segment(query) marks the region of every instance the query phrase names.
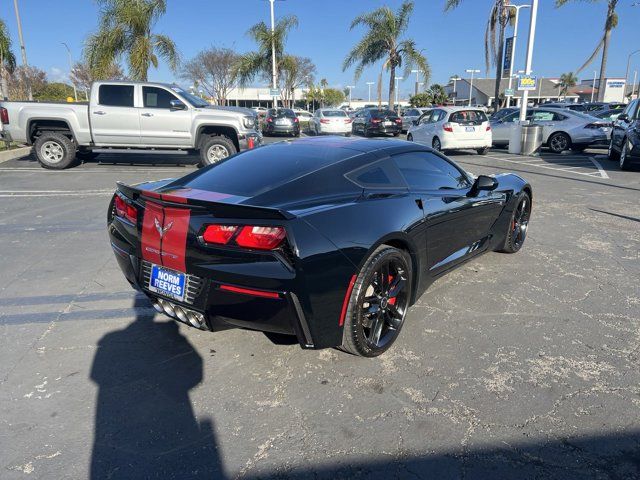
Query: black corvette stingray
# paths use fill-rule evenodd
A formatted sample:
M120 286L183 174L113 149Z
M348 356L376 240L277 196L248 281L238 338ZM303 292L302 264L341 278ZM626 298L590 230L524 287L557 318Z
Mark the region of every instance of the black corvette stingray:
M494 250L512 253L518 251L525 240L532 204L532 189L526 181L513 174L472 177L445 156L426 147L398 140L323 137L274 144L245 152L181 178L128 186L119 183L107 216L111 242L121 268L131 285L147 294L156 309L194 327L213 331L234 326L294 335L304 349L340 346L345 350L363 356L378 356L397 339L408 309L436 278L481 253Z

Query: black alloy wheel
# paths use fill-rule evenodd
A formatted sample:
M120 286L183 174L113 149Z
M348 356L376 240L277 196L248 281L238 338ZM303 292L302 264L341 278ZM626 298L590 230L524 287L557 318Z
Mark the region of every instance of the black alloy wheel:
M524 191L520 196L516 207L512 215L503 250L502 251L506 253L514 253L520 250L526 238L531 212L531 201L529 195Z
M358 276L350 297L344 326L345 330L342 349L359 356L371 357L379 355L388 349L396 340L404 322L410 299L412 280L411 260L407 252L382 244L369 258Z

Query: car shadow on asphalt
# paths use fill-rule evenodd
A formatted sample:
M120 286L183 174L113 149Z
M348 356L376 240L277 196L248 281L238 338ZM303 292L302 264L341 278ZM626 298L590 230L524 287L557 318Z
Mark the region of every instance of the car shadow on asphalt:
M138 295L133 304L139 311L134 321L125 328L108 333L100 339L91 370L91 378L98 386L94 439L90 470L92 479L115 478L222 478L223 473L212 421L198 420L195 416L188 393L203 380L203 359L179 330L178 324L172 321L156 322L148 309L148 300Z

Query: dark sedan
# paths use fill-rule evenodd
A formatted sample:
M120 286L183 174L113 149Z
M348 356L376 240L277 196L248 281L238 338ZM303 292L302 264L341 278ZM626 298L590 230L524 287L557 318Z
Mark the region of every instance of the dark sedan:
M267 135L282 134L294 136L300 136L300 125L298 117L292 109L278 108L280 109L269 109L265 117L263 125L263 134Z
M386 109L366 108L357 113L353 119L352 128L354 133L359 133L365 136L384 135L391 134L398 137L402 130L402 119L394 111Z
M532 205L532 186L515 174L473 177L442 154L418 144L389 139L369 140L353 137L315 137L292 142L281 142L241 153L176 180L165 180L129 186L119 183L108 212L108 228L111 244L120 267L133 287L143 292L159 312L199 329L213 331L234 326L295 336L303 348L339 347L356 355L376 356L388 349L397 338L409 308L437 278L483 253L493 251L516 253L525 242Z
M617 118L613 123L608 155L611 160L618 161L621 169L626 170L630 168L632 164L640 162L640 99L636 99L627 105L624 111Z

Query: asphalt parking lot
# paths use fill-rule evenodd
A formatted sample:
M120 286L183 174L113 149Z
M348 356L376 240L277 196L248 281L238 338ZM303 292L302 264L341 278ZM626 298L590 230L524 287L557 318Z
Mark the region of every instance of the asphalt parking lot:
M476 174L512 171L528 179L534 188L532 221L524 249L516 255L489 253L436 282L410 311L400 338L389 352L375 359L356 358L336 350L305 351L290 341L251 331L200 332L157 315L145 298L131 290L117 266L106 235L106 210L116 180L130 182L179 176L192 171L194 158L102 155L97 161L61 172L43 171L31 157L0 164L0 336L0 478L263 478L596 479L640 479L640 169L623 173L598 150L560 156L517 157L497 149L484 156L461 152L450 155L464 168Z

